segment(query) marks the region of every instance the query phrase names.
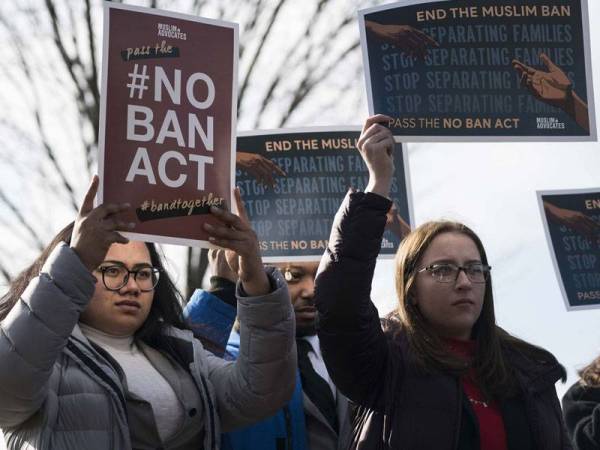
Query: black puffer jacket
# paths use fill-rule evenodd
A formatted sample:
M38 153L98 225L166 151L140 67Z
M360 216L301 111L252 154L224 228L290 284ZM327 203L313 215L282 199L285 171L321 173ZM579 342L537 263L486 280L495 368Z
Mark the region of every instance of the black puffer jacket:
M453 450L480 449L477 420L462 390L460 380L455 376L443 373L423 375L413 362L408 344L402 334L386 332L382 329L376 309L370 299L371 282L390 203L387 199L372 193L349 193L336 216L327 251L322 260L316 283L316 300L320 322L319 338L328 370L338 388L356 404L352 449ZM570 449L554 384L564 374L564 370L550 353L544 352L544 359L534 361L515 349L505 348L505 356L515 371L522 394L500 403L510 450L561 450Z
M582 386L578 380L567 392L563 398L563 406L566 425L576 450L600 450L600 387L596 386Z

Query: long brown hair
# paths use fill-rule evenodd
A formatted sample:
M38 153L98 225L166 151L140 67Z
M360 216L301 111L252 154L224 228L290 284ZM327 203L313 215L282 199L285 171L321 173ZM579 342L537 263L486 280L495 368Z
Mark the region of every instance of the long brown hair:
M399 323L397 330L405 335L417 366L426 371L442 371L459 375L467 370L464 360L460 359L447 350L447 346L423 316L418 308L411 300L415 294L414 285L420 259L435 237L446 232L460 233L470 238L477 247L483 264L488 264L487 256L481 241L474 231L463 224L451 221L431 221L422 225L409 234L402 242L396 255L396 289L399 302L397 310L390 315L391 323ZM487 397L500 397L512 395L517 387L515 376L503 353L503 346L516 346L521 350L536 352L535 347L511 336L505 331L496 325L492 289L492 280L490 275L486 283L481 314L474 325L472 335L477 343L474 359L472 365L482 389Z

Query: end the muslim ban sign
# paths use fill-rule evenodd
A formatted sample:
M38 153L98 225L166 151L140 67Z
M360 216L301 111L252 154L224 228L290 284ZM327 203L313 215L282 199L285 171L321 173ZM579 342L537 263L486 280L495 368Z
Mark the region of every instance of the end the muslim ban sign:
M389 125L398 141L596 141L587 0L443 0L403 0L358 11L369 107L370 113L383 113L393 118Z
M234 177L235 121L236 99L233 93L237 82L236 75L238 30L235 24L150 9L105 3L104 28L104 51L100 135L99 168L100 180L99 203L129 202L134 210L123 219L135 223L135 229L128 236L133 238L186 245L206 245L206 235L201 224L213 220L208 210L212 205L229 209Z

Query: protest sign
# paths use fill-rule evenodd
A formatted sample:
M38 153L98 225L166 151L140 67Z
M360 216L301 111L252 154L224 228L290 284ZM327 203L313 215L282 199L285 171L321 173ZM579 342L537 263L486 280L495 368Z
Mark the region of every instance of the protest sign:
M557 276L560 281L563 295L568 310L585 309L595 307L600 307L600 189L589 190L538 191L538 198L547 237L552 253L553 262Z
M473 2L458 0L435 1L405 0L400 2L358 11L369 108L370 112L387 114L394 119L390 124L396 139L404 141L554 141L558 140L573 141L596 140L592 84L588 13L586 0L480 0Z
M257 233L264 261L318 261L326 247L334 216L349 188L364 190L368 181L367 169L356 147L361 128L355 127L322 127L314 128L275 130L240 133L237 142L237 175L236 180L254 229ZM394 206L388 215L388 221L381 248L381 256L394 256L402 237L410 230L411 218L408 167L400 144L396 144L394 151L395 171L391 192Z
M130 203L135 211L122 219L136 223L133 231L125 234L130 238L178 244L207 246L207 236L201 225L206 221L214 221L209 212L210 205L227 208L231 205L234 167L236 97L233 93L237 86L237 25L229 23L162 11L105 2L104 7L104 49L99 147L100 203Z

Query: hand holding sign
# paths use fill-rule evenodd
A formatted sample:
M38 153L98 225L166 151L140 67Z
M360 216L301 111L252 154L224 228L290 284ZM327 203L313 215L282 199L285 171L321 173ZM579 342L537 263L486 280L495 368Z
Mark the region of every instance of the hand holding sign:
M367 166L369 173L369 181L365 191L368 192L373 192L389 198L392 179L394 172L394 161L393 156L394 140L391 130L382 124L394 120L388 116L380 114L370 117L366 120L357 146L360 153Z
M116 229L131 229L134 224L124 222L116 218L118 214L131 209L130 204L104 204L94 208L93 201L98 188L99 178L94 176L83 201L75 221L70 243L71 248L75 251L85 266L92 272L102 262L110 246L114 243L127 243L129 240L118 233Z
M208 252L208 264L210 269L210 273L214 276L226 279L236 284L238 278L237 271L238 273L237 259L232 258L228 262L226 251L222 249L211 248ZM233 267L229 265L230 261L233 263Z
M206 222L203 227L209 235L209 242L228 250L226 256L230 267L238 267L238 276L247 295L251 296L264 295L270 292L270 284L264 269L260 255L257 236L250 224L239 191L236 187L234 194L239 216L213 206L210 211L213 216L220 221L222 225L212 225Z

